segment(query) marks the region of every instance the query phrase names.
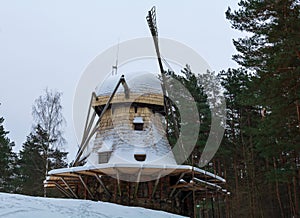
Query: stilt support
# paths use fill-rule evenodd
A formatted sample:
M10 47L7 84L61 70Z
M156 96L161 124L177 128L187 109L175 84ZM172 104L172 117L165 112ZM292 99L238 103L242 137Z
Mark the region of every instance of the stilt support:
M112 196L109 191L108 191L106 187L102 181L100 176L96 174L95 175L96 179L97 179L101 186L104 190L107 195L111 198Z
M60 176L60 178L64 184L65 184L68 189L77 200L78 198L78 197L69 185L62 176L61 178Z
M186 173L182 173L179 178L175 185L175 186L178 185L178 184L185 174ZM170 198L171 198L176 190L176 187L174 187L171 192L170 194Z
M72 198L72 197L62 186L55 182L55 184L56 188L60 191L65 195L70 198Z
M78 175L79 178L81 182L90 196L93 201L94 197L86 184L81 176L82 175Z

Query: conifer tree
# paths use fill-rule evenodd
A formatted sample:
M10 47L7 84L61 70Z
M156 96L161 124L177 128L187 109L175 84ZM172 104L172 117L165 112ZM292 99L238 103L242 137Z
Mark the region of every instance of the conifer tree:
M14 181L16 176L16 171L15 173L16 166L16 162L17 158L15 153L12 150L14 143L10 141L10 140L7 136L8 132L4 130L3 123L5 118L1 117L0 118L0 192L15 192L16 189Z
M254 165L254 171L262 175L262 179L254 181L261 191L257 199L252 197L249 206L261 205L261 216L271 216L269 211L274 211L282 217L289 216L299 216L299 170L300 119L299 110L300 88L300 2L296 0L241 0L239 4L240 8L235 11L227 10L226 15L235 29L248 32L248 36L233 41L239 53L233 56L234 60L249 71L253 75L247 87L247 93L242 96L242 106L249 105L254 113L250 119L251 124L250 128L240 129L251 137L251 148L256 156L262 157L258 160L250 155L250 159ZM270 199L267 204L254 203L266 198ZM253 123L253 117L259 117L260 120Z
M38 125L34 130L34 132L30 133L20 152L19 168L20 174L20 192L23 194L38 196L42 196L44 192L43 186L43 182L46 177L45 173L46 165L48 165L50 170L56 168L65 167L67 166L66 159L67 152L62 152L57 149L53 150L49 148L49 144L48 141L49 137L46 131L42 127Z

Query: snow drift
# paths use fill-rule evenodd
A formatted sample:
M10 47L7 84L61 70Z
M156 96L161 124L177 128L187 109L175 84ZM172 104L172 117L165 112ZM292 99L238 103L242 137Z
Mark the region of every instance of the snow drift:
M132 207L124 206L103 202L96 202L87 200L67 199L50 198L34 197L14 194L0 193L0 217L7 218L90 218L148 218L183 218L183 216L176 215L161 211L157 211L138 207Z

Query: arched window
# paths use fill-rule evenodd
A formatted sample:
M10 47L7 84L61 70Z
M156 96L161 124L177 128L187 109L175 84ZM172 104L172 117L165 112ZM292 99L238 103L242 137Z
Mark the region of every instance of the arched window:
M134 156L135 160L143 162L141 161L145 161L146 157L146 154L134 154Z

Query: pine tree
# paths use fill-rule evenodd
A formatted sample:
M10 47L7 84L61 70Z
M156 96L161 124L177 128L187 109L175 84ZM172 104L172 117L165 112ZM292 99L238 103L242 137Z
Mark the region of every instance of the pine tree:
M177 141L178 136L176 136L175 125L177 125L179 133L182 134L181 129L181 125L191 125L197 121L192 118L197 117L199 118L200 127L198 135L196 144L190 155L187 157L183 157L186 159L185 163L187 164L198 163L200 157L207 140L209 134L210 128L211 116L209 105L207 101L207 97L204 92L202 79L198 74L198 76L193 73L192 72L189 65L185 65L187 66L181 70L181 75L176 74L171 71L167 73L175 80L170 79L170 84L172 87L172 94L178 102L172 102L173 111L173 115L169 112L167 115L168 119L168 138L171 146L174 146ZM192 102L195 102L198 111L182 111L185 110L191 110L189 105L180 105L185 104L189 101L184 100L180 101L181 97L182 98L186 99L185 92L188 91L191 95L193 97ZM191 114L191 120L186 124L182 124L181 117L179 112L178 107L180 107L180 112ZM184 139L184 144L189 138L188 133ZM176 122L175 124L171 116L175 116ZM196 116L192 116L192 114L197 112L200 113ZM178 82L184 86L176 87ZM198 158L192 160L193 156ZM186 91L181 90L183 87Z
M268 182L267 188L262 189L261 198L268 197L272 199L265 205L273 208L262 207L264 217L270 214L266 211L274 210L283 217L286 216L295 216L299 215L299 189L297 185L299 182L299 166L296 165L299 161L300 127L299 105L300 95L300 4L299 0L278 0L274 1L268 0L243 0L239 2L240 9L232 12L230 7L226 13L227 18L231 21L233 28L250 33L249 36L234 40L234 44L239 53L233 57L235 61L251 72L253 76L248 86L247 94L243 98L243 105L250 105L260 119L258 123L252 123L251 127L244 130L248 135L252 135L251 139L254 151L263 159L263 162L255 162L255 170L263 173L264 180ZM264 185L261 183L257 183L258 188Z
M49 144L48 141L49 137L46 131L42 127L38 125L34 130L34 132L30 133L20 152L20 159L19 164L21 191L19 191L23 194L38 196L42 196L44 192L43 186L43 182L46 177L45 172L47 164L51 170L52 169L62 167L66 167L67 163L65 162L67 153L66 152L62 152L57 149L53 150L49 148Z
M251 93L248 92L249 86L252 80L252 76L243 68L237 69L230 69L226 71L222 71L220 74L225 92L227 111L227 118L225 134L217 156L221 158L223 164L226 171L226 179L229 190L235 194L230 199L232 207L232 211L231 212L234 217L242 217L246 216L253 217L258 217L263 216L261 212L261 205L258 203L261 196L260 195L261 191L266 187L262 186L263 182L261 175L263 167L258 167L261 163L263 159L259 155L256 150L253 140L255 136L255 130L258 123L261 120L260 115L260 111L249 103L249 99L251 99ZM266 202L264 206L269 205Z
M16 188L15 185L14 180L16 176L15 170L17 157L16 156L16 155L12 150L14 143L10 141L10 140L7 136L8 132L4 130L3 123L5 118L1 117L0 120L0 192L15 192Z

